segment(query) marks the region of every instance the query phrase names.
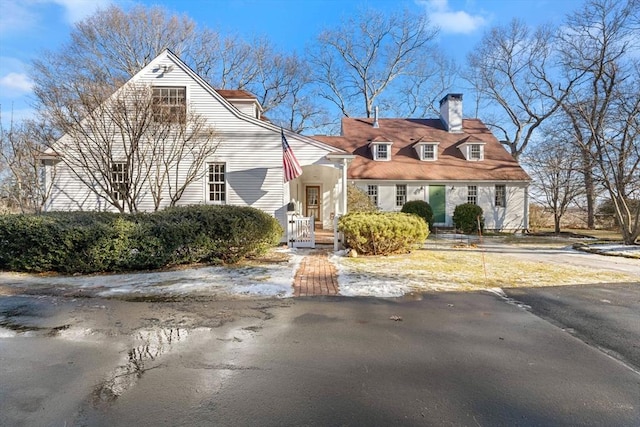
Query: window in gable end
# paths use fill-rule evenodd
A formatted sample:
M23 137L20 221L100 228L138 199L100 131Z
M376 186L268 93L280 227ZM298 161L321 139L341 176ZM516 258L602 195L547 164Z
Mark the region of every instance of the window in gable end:
M153 116L154 123L186 123L186 87L164 87L154 86L152 94Z

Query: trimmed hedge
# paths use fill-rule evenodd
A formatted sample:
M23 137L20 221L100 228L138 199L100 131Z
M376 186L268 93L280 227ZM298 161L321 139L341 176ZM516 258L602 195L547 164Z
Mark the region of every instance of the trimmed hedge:
M354 212L341 217L337 228L344 233L346 247L354 249L360 254L383 255L397 253L406 253L421 246L427 238L429 233L426 223L420 218L412 214L389 212L375 212L371 213L359 212Z
M402 207L401 212L406 213L414 214L424 219L428 226L431 231L433 228L433 211L431 207L427 202L420 200L413 200L405 203Z
M278 243L283 231L276 219L261 211L250 207L204 205L200 206L177 207L150 214L121 214L98 212L59 212L36 215L0 215L0 269L5 270L36 272L86 273L146 270L188 263L231 263L263 253L267 248Z
M481 207L475 204L469 203L456 206L453 217L453 221L456 228L467 234L478 232L478 217L480 217L480 229L484 230L484 224L483 211Z

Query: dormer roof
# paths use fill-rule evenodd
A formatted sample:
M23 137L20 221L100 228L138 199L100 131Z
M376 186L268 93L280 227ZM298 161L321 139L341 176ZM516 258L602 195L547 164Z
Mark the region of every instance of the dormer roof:
M424 119L394 118L378 119L380 128L373 128L371 118L342 118L342 136L314 136L315 139L344 150L356 156L348 170L348 179L397 180L485 180L492 181L501 180L530 181L529 177L519 164L505 149L480 119L462 119L462 132L454 133L447 131L440 119ZM471 143L484 143L484 160L480 162L468 162L459 148L460 144ZM390 147L391 161L383 162L373 160L370 144L375 141L379 143L393 141ZM438 143L438 156L436 161L426 162L421 160L415 148L418 143Z

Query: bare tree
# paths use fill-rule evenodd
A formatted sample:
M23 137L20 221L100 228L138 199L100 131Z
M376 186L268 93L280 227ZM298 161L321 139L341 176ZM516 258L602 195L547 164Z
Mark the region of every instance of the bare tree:
M421 58L430 56L430 45L437 35L437 30L431 27L425 15L414 15L407 12L390 14L366 9L360 14L343 22L337 29L323 31L318 38L318 47L311 55L311 60L315 67L315 79L321 86L320 96L336 106L343 116L349 116L357 112L371 118L374 102L397 81L409 75L414 82L427 80L433 76L432 72L421 73L419 67L425 63Z
M136 6L126 11L116 6L110 6L79 22L71 33L71 41L54 51L46 52L34 61L31 76L35 84L34 92L40 105L48 105L65 97L70 101L79 93L73 83L79 80L91 80L108 88L120 86L167 48L177 55L198 74L217 89L245 89L256 95L266 112L276 110L278 115L291 115L290 93L301 84L300 78L303 74L296 69L302 63L294 54L288 55L277 52L266 37L257 37L247 42L235 34L222 35L207 28L198 27L192 19L186 16L173 14L163 8ZM53 95L58 99L48 99Z
M486 33L479 44L468 57L468 68L466 79L486 103L498 107L495 115L484 117L485 122L502 136L501 141L510 151L513 157L518 159L535 136L535 131L553 114L558 110L574 84L578 81L582 74L581 70L570 70L562 82L554 81L553 74L558 70L554 62L553 40L555 36L555 30L545 26L533 30L521 21L514 20L506 26L496 26Z
M580 85L575 88L563 107L577 144L582 152L584 160L583 166L590 171L589 176L594 185L600 185L605 189L613 203L624 241L629 244L636 242L640 233L640 208L633 208L631 201L640 197L640 64L637 55L640 44L638 37L640 6L639 0L620 2L611 0L590 0L579 10L569 17L560 47L565 68L584 70L585 77Z
M50 119L65 135L50 146L52 150L59 154L59 158L80 181L96 195L122 212L136 212L146 192L151 193L156 211L161 206L164 198L168 198L168 205L172 206L179 200L188 185L202 176L204 160L216 150L215 132L202 117L190 111L182 94L182 101L168 106L157 101L165 94L154 94L155 88L142 84L128 83L117 90L105 100L103 85L86 81L82 86L77 82L78 102L55 104L48 105L47 111Z
M50 196L52 186L50 180L45 179L41 156L46 147L42 135L43 127L33 122L24 122L17 124L10 120L9 128L5 130L0 117L0 198L6 200L10 207L14 207L23 213L40 212ZM56 170L54 166L51 170L50 176L55 178Z
M528 150L527 154L523 156L525 166L533 178L531 198L544 207L550 209L554 217L554 230L557 235L561 232L560 222L569 207L580 197L584 194L583 177L582 179L580 152L570 141L564 139L571 136L565 132L558 132L549 128L545 134L545 139Z

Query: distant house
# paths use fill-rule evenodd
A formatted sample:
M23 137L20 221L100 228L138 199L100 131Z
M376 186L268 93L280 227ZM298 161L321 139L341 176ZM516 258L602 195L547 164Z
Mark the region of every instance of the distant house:
M529 176L503 147L489 129L479 119L462 119L462 94L449 94L440 101L440 119L378 118L378 112L374 119L354 118L343 118L341 136L317 136L313 138L356 156L348 170L348 180L366 192L375 204L383 211L398 211L408 200L423 200L428 202L434 210L434 226L451 227L454 209L457 205L470 202L481 206L484 212L486 229L499 230L523 230L528 228L528 194Z
M262 116L262 107L253 95L241 90L215 90L169 50L165 50L157 57L130 79L129 83L150 86L158 96L155 106L172 112L176 109L198 112L215 131L217 148L204 163L197 179L186 188L176 205L205 204L226 204L256 207L276 217L287 230L287 209L292 206L297 207L300 214L313 217L318 226L332 227L334 216L346 212L346 169L352 155L317 140L277 127ZM43 157L46 174L54 188L45 208L49 211L66 210L118 210L107 200L123 188L106 188L104 181L89 185L79 176L84 172L65 164L64 157L71 154L65 148L71 135L66 134ZM302 174L286 183L283 174L283 134L302 168ZM114 154L110 164L105 166L120 185L126 185L132 178L126 175L127 166ZM137 210L148 211L155 209L150 190L141 192ZM165 193L159 208L166 207L169 199ZM127 84L118 90L127 90Z

